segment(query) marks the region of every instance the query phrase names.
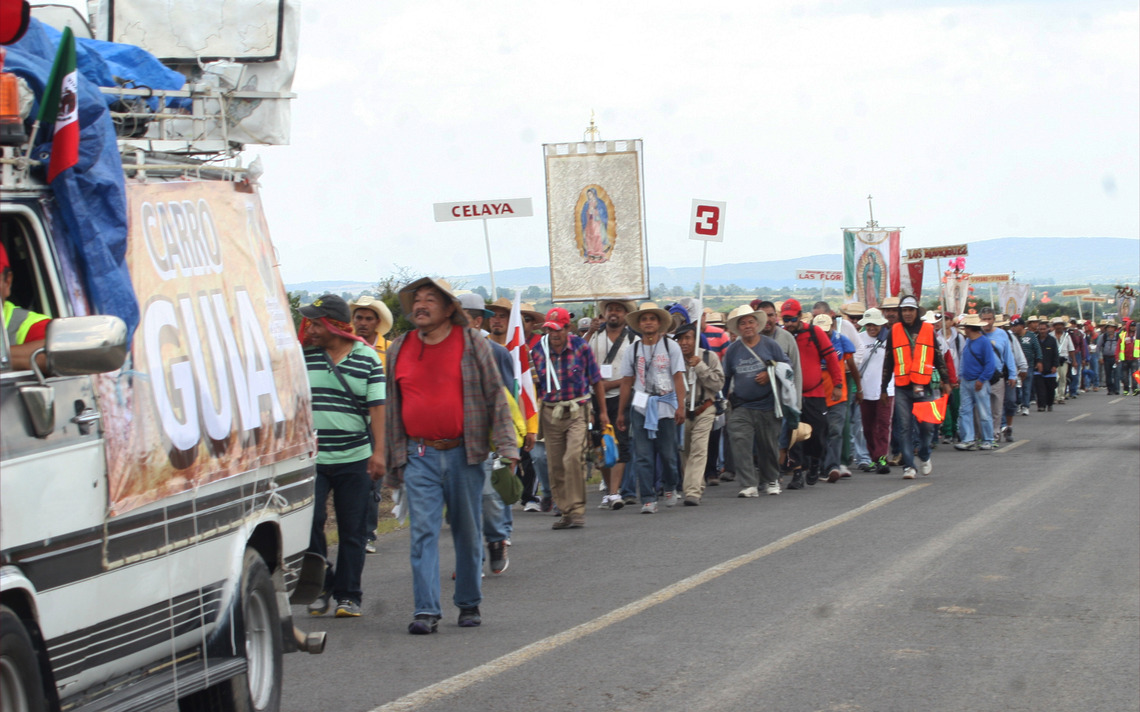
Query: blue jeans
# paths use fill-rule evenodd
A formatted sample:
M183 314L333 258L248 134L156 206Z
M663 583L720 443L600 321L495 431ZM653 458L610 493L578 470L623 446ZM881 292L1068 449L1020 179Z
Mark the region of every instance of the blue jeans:
M1118 392L1117 366L1115 358L1104 358L1103 364L1105 375L1105 385L1108 392L1114 394Z
M420 446L409 442L407 466L404 475L409 511L411 547L410 556L413 579L415 614L441 615L439 538L445 505L455 551L455 591L453 602L459 608L477 607L481 601L482 547L482 494L485 478L482 464L467 465L464 445L444 451L426 447L420 452Z
M658 422L657 438L649 440L645 425L645 416L636 409L631 409L630 426L640 494L642 504L657 500L654 483L657 455L662 461L662 485L665 492L675 491L678 484L678 445L676 423L672 418L662 417Z
M538 482L541 489L543 498L551 498L552 496L549 480L548 465L545 442L537 441L530 454Z
M359 604L362 600L361 578L364 565L368 506L376 508L376 503L371 494L372 482L367 472L367 459L348 463L317 465L316 470L314 516L312 525L309 550L327 558L327 543L324 531L327 518L326 502L331 489L336 517L339 541L336 565L326 569L324 589L337 601L350 600Z
M983 388L979 391L975 391L975 385L978 381L962 379L960 386L959 432L962 443L968 443L973 442L977 439L974 420L976 415L981 431L981 440L989 442L994 439L994 431L991 407L990 384L982 380Z
M1084 364L1080 358L1075 358L1070 366L1070 377L1068 385L1068 389L1069 395L1074 396L1078 395L1079 390L1082 378Z
M484 477L484 484L482 492L483 515L482 517L484 537L487 543L503 541L510 536L507 519L510 511L492 485L491 479L494 459L490 457L483 463Z
M930 445L933 426L927 423L918 423L913 414L913 403L918 402L927 402L933 400L935 393L928 384L922 397L915 398L911 385L896 386L894 422L899 426L898 441L904 467L914 468L915 446L917 440L919 460L926 461L930 459ZM960 406L960 413L964 415L967 411Z
M1021 389L1019 396L1019 401L1021 406L1028 409L1031 399L1034 394L1033 382L1036 375L1035 371L1030 370L1026 375L1022 382Z

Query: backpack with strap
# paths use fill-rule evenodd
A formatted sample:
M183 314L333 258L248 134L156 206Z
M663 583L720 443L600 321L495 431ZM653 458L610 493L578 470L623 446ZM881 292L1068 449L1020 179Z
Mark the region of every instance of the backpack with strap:
M846 402L848 396L847 379L842 377L841 382L841 397L837 400L833 400L831 395L834 391L835 385L828 370L821 363L821 382L825 391L825 403L829 406L836 405L840 403ZM820 346L816 331L820 328L810 324L808 328L808 333L814 344L820 357L823 358L826 354ZM846 365L842 359L839 359L841 369L845 371ZM828 339L828 345L833 353L837 351ZM812 390L806 388L803 390Z

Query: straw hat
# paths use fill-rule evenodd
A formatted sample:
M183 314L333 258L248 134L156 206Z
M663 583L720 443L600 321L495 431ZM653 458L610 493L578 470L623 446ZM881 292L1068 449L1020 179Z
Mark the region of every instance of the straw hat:
M626 315L626 322L631 328L640 333L639 319L644 314L651 313L657 315L659 322L661 333L668 331L672 325L672 315L666 310L660 307L654 302L643 302L637 310L631 312Z
M734 334L740 335L737 329L738 322L741 318L747 316L754 316L758 322L758 330L763 329L766 324L767 318L765 312L752 309L751 305L742 305L733 309L729 314L726 323L727 330Z
M440 278L423 277L412 282L400 290L398 294L401 307L404 314L410 317L412 313L413 298L416 291L425 286L433 286L445 295L455 305L455 310L451 318L453 324L468 325L468 317L463 307L448 281Z
M485 308L493 312L500 311L505 312L509 314L513 307L513 302L504 297L500 297L500 298L491 303L486 305Z
M872 324L880 326L886 325L888 321L879 309L875 308L869 308L864 313L863 318L857 323L861 326Z
M522 302L520 305L520 312L523 317L529 316L540 325L546 321L546 314L534 310L534 304Z
M626 311L627 315L635 310L636 306L635 302L612 298L610 299L602 299L597 302L597 313L599 316L603 315L608 305L613 304L620 305Z
M899 307L900 301L899 297L889 297L884 299L881 305L881 309L894 309Z
M844 304L840 307L840 311L847 316L852 317L860 316L864 315L866 311L865 303L856 301L857 302L849 302Z
M710 325L723 326L725 325L726 318L725 314L721 312L709 311L706 318L706 323Z
M965 314L960 321L960 325L966 327L976 327L980 328L983 326L983 322L977 314Z
M804 442L811 438L812 429L811 425L801 421L796 428L792 430L790 436L789 449L794 446L797 442Z
M354 314L357 309L367 309L373 311L377 316L379 321L379 325L376 331L382 337L389 333L394 324L394 319L389 307L381 300L367 295L363 295L355 301L348 303Z

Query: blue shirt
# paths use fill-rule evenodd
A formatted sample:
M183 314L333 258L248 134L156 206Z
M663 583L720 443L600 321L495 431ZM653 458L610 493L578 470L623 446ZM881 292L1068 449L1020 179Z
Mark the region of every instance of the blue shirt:
M990 381L998 365L997 357L990 341L984 338L968 339L963 349L962 362L959 374L959 378L964 381L973 381L977 380Z
M986 333L983 329L983 336L997 347L998 360L999 362L996 367L999 371L1003 366L1006 370L1006 378L1013 378L1018 372L1015 360L1011 350L1011 342L1003 330L995 328L992 332Z
M788 362L787 356L774 339L761 335L758 344L750 351L742 341L732 342L726 350L723 361L725 376L725 383L731 385L731 389L733 406L770 411L775 409L771 383L762 386L756 383L755 378L760 371L767 368L766 364L757 360L752 351L764 361Z

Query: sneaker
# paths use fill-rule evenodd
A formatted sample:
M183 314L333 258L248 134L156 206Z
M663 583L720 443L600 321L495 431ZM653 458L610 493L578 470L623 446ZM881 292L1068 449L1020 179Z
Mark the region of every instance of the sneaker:
M361 617L361 609L360 604L354 601L346 599L338 602L334 617L340 618L347 617Z
M541 512L541 506L538 501L533 501L533 500L526 503L523 508L523 512Z
M308 611L311 616L321 616L328 612L330 605L331 592L326 591L322 591L315 600L308 604Z
M766 485L766 495L779 495L781 491L780 487L778 482L771 482Z
M638 500L636 496L631 495L623 497L622 501L625 505L634 506L638 504Z
M1002 429L1002 434L1004 437L1006 442L1012 442L1013 440L1012 435L1013 431L1011 426L1004 426Z
M428 614L416 614L412 622L408 625L408 633L415 635L425 635L435 633L438 627L439 616Z
M905 467L903 473L903 479L915 479L917 473L914 467Z
M978 449L985 451L990 451L996 449L995 445L988 441L983 441Z
M603 496L599 505L598 504L598 509L611 509L613 504L614 496L610 495Z
M926 461L920 460L919 463L919 468L923 476L927 476L931 474L932 470L932 463L931 459L924 460Z
M476 606L468 608L461 608L458 618L458 626L464 628L477 627L481 625L481 616L479 608Z
M568 529L573 527L572 517L569 515L563 515L556 521L554 523L551 528L554 530Z
M752 498L759 497L759 492L757 487L747 487L741 489L738 493L738 498Z
M974 451L978 449L978 446L976 442L961 442L954 445L955 449L962 451Z
M554 505L550 513L556 517L562 517L563 513L557 505Z
M720 482L720 478L717 476L712 476L705 482L709 486L719 486Z
M1048 405L1046 408L1047 412L1052 412L1053 410L1053 405Z
M735 480L735 474L731 472L726 471L721 473L720 478L720 482L731 482Z
M890 465L888 465L885 457L881 457L878 461L875 470L876 473L882 475L890 474Z
M625 506L625 502L619 494L615 494L611 496L610 509L615 510L620 510Z
M902 453L898 453L894 454L887 458L887 463L892 466L900 466L902 462Z
M692 495L689 495L684 498L684 502L683 502L685 506L699 506L700 502L700 498Z
M643 504L640 511L643 514L653 514L658 512L658 506L656 501L651 501Z
M820 472L814 467L813 467L805 471L804 483L809 486L814 486L818 481L820 477Z
M540 511L544 513L552 512L553 505L553 501L551 497L542 497L540 504Z
M502 573L509 567L509 558L505 541L489 542L488 547L491 572L497 575Z
M803 469L795 469L793 472L789 482L786 488L788 490L799 490L805 488L805 475Z
M1029 408L1026 406L1022 406L1020 410L1020 415L1024 416L1028 416L1029 414Z
M366 554L373 554L377 553L376 543L375 539L367 539L365 546L365 550Z
M600 482L599 481L599 486L598 491L603 493L606 492L607 487L605 482L604 479Z
M670 490L664 494L664 503L666 507L672 507L676 505L677 501L677 497L675 491Z
M827 478L827 483L834 483L838 481L841 477L841 473L839 469L833 469L829 471Z
M871 462L865 462L858 464L857 469L863 472L873 472L875 469L875 465ZM850 476L850 473L847 474Z

